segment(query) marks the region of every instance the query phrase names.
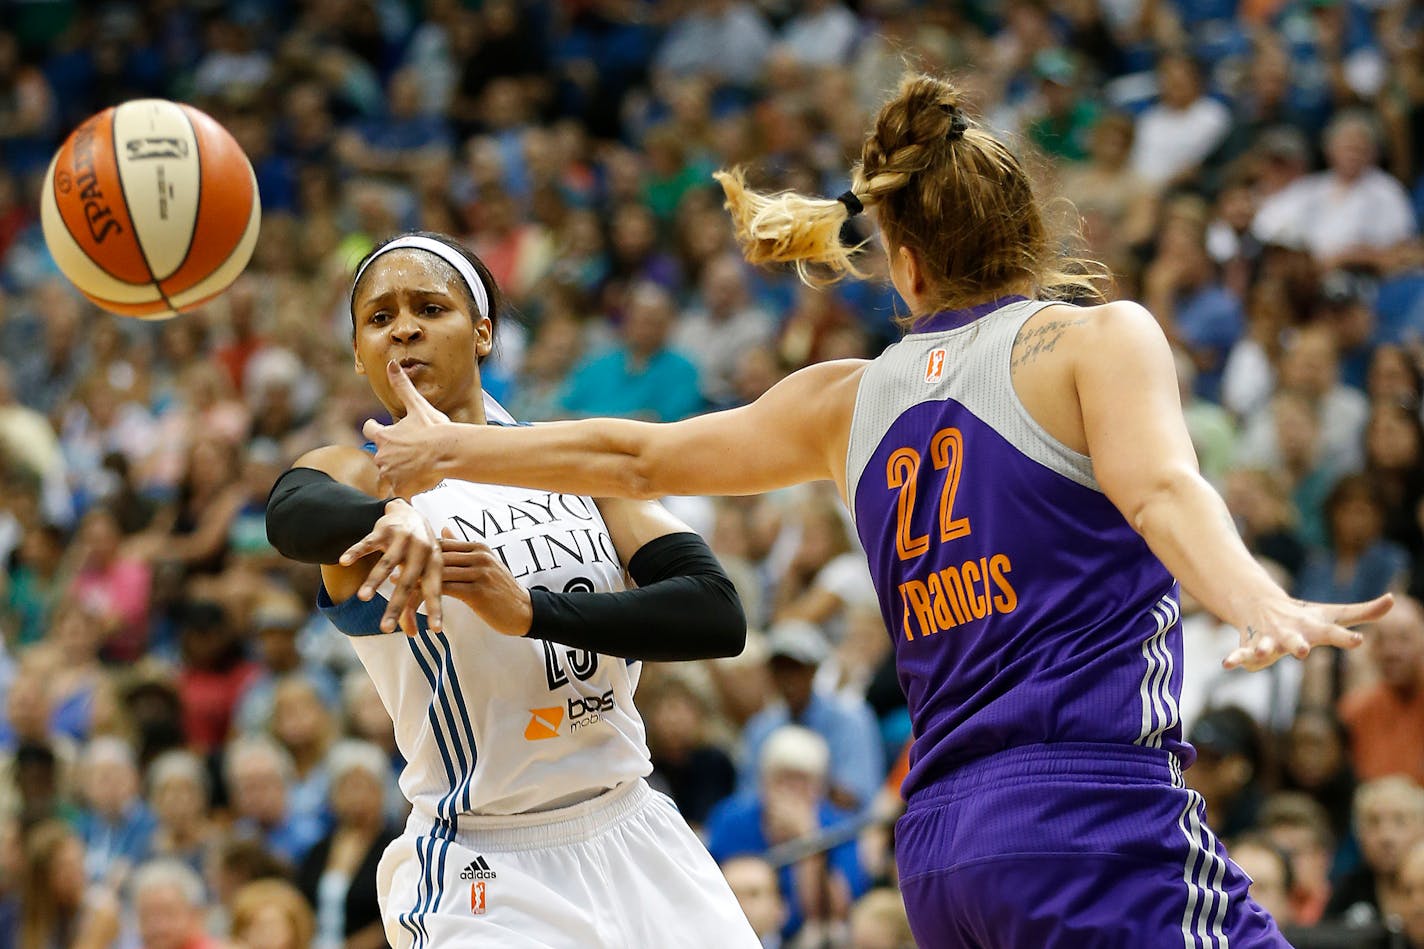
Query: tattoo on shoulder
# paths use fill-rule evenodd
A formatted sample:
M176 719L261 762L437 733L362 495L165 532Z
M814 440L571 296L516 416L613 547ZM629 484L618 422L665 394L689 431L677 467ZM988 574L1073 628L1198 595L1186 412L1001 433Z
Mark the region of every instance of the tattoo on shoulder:
M1072 320L1049 320L1022 332L1014 343L1011 368L1017 368L1032 361L1041 354L1053 351L1056 345L1070 328L1087 322L1086 317Z

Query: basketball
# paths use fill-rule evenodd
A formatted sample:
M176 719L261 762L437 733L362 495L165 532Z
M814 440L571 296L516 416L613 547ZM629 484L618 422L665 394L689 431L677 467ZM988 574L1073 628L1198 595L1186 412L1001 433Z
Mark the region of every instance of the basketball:
M94 115L79 126L60 147L46 173L40 201L44 239L61 272L93 303L114 314L145 319L165 319L204 304L225 290L242 271L252 255L259 229L260 205L253 168L236 140L214 119L191 106L160 99L131 100Z

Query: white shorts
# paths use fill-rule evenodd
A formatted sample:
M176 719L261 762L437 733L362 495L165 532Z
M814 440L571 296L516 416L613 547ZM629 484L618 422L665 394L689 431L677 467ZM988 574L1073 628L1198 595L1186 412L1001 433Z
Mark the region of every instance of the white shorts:
M758 941L715 862L669 800L639 779L578 805L542 813L507 817L461 817L451 840L432 830L429 820L413 813L404 834L386 848L377 870L378 896L388 941L397 949L477 945L529 949L679 947L760 948Z

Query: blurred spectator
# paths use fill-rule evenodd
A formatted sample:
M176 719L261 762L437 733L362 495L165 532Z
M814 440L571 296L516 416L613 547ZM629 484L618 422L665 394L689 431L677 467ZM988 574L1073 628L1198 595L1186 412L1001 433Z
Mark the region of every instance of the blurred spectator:
M840 808L854 811L869 804L886 771L874 719L864 700L814 687L817 668L828 658L830 650L823 634L812 624L802 620L790 619L775 623L766 640L776 701L751 719L744 728L740 788L744 794L764 782L759 772L766 742L789 723L803 726L820 736L831 750L827 788L829 800Z
M229 745L224 756L223 772L236 819L234 829L239 833L256 837L277 856L295 866L324 834L321 822L313 816L294 812L289 805L289 787L295 774L291 759L283 748L269 738L243 737Z
M902 897L896 890L884 887L877 887L864 894L851 909L848 949L914 949L916 944L911 932Z
M1375 165L1378 157L1377 134L1372 119L1357 112L1343 114L1332 122L1325 135L1325 148L1329 169L1302 179L1280 196L1280 227L1271 234L1273 241L1307 249L1323 271L1340 267L1388 270L1391 252L1417 234L1417 223L1404 186Z
M131 868L146 860L149 855L156 822L141 795L140 777L132 751L126 742L109 736L91 740L78 763L85 805L76 828L85 847L86 876L92 883L120 878Z
M265 731L271 726L276 693L280 682L290 676L296 676L313 686L324 708L333 709L339 705L339 686L328 668L303 656L298 647L298 636L308 617L296 595L283 590L268 590L256 606L250 626L261 668L246 684L239 699L235 713L234 726L245 735Z
M1076 64L1068 54L1058 48L1039 52L1033 59L1032 72L1037 80L1041 106L1040 113L1027 124L1026 137L1044 154L1069 162L1083 161L1089 155L1089 136L1098 120L1099 108L1094 100L1079 90Z
M1339 380L1339 353L1333 334L1324 326L1311 326L1292 333L1282 353L1279 369L1280 389L1304 400L1315 419L1319 440L1311 462L1339 475L1359 470L1364 462L1360 438L1369 414L1368 402L1362 393L1346 386ZM1240 458L1243 462L1273 466L1285 460L1285 446L1280 445L1280 432L1271 430L1280 423L1263 410L1249 420L1243 433Z
M18 946L22 949L48 949L55 946L72 946L82 929L86 886L83 844L69 827L58 821L44 821L33 826L25 834Z
M325 824L331 779L327 755L337 735L330 710L314 683L299 674L288 674L274 688L271 733L289 754L293 768L288 790L288 803L293 815Z
M139 867L135 873L132 885L133 898L136 909L138 934L144 949L221 949L221 944L205 935L203 923L205 897L202 881L199 875L183 863L169 860L156 860Z
M1384 507L1385 534L1388 539L1406 549L1417 562L1424 556L1424 536L1415 514L1424 498L1424 424L1408 403L1375 401L1365 432L1365 469Z
M1296 529L1296 516L1284 481L1272 469L1235 467L1226 474L1224 492L1229 511L1244 542L1252 553L1280 566L1291 579L1298 573L1305 561L1306 551Z
M40 523L25 529L18 549L13 558L5 588L4 623L6 628L13 630L14 644L25 645L38 641L44 636L56 607L62 598L67 576L60 571L65 550L65 533L56 526Z
M1082 217L1085 240L1090 248L1116 269L1127 265L1133 249L1149 242L1156 223L1157 190L1129 164L1135 132L1132 117L1120 112L1105 113L1097 119L1088 140L1086 160L1062 168L1058 185L1064 196L1071 200Z
M667 346L673 319L673 301L669 293L654 284L641 284L630 289L628 310L624 319L621 344L580 364L572 373L560 398L564 412L585 415L627 415L657 421L673 421L690 415L702 406L696 367L688 358Z
M737 403L733 380L742 354L771 340L774 334L774 325L770 316L751 300L748 274L744 262L733 254L723 254L704 266L700 281L700 305L679 318L672 336L672 345L696 363L702 396L711 407L726 407Z
M82 520L74 547L77 569L67 594L83 603L102 633L103 654L113 662L134 662L143 655L147 642L152 575L149 563L123 551L121 530L116 513L102 506L90 510Z
M1293 792L1281 792L1267 799L1261 810L1260 819L1261 833L1287 857L1289 868L1289 917L1297 925L1309 926L1317 923L1323 914L1331 893L1330 873L1334 842L1327 815L1321 805L1304 794Z
M1408 552L1383 538L1384 508L1373 485L1365 475L1351 475L1337 483L1325 500L1324 511L1330 545L1318 551L1309 558L1298 579L1295 592L1297 596L1332 602L1350 602L1378 596L1403 579L1409 568Z
M1145 271L1143 304L1149 307L1167 331L1169 337L1187 350L1197 369L1196 394L1218 402L1226 356L1244 330L1244 318L1240 301L1222 283L1216 267L1207 252L1205 206L1196 199L1182 198L1169 205L1154 259Z
M730 795L736 789L736 770L728 754L708 739L711 711L696 690L675 674L643 686L639 704L642 709L653 766L649 781L667 792L691 827L701 828L714 805Z
M750 87L757 78L772 45L772 34L755 5L741 0L693 0L688 14L676 20L659 47L654 64L657 69L675 75L701 75L735 86Z
M237 701L247 685L258 673L258 668L244 657L242 645L233 632L226 610L216 602L198 601L186 604L180 610L180 645L183 661L178 683L183 710L183 731L189 743L199 752L208 753L217 750L228 738Z
M208 773L201 760L190 752L183 750L174 750L162 754L154 760L148 771L149 792L148 805L157 822L150 839L150 852L154 857L176 860L199 872L203 870L208 853L215 842L215 830L209 815L210 793Z
M1410 778L1393 776L1362 784L1356 793L1354 807L1354 827L1363 859L1363 865L1339 883L1326 910L1326 917L1339 918L1352 925L1380 924L1393 927L1403 909L1403 896L1398 875L1403 857L1424 835L1424 790Z
M386 847L400 832L387 823L385 801L391 770L389 761L379 749L367 743L348 741L337 744L330 753L330 808L335 820L333 831L313 846L300 863L296 879L300 891L315 910L315 949L352 949L384 947L385 939L377 897L377 865Z
M1350 834L1355 777L1351 768L1346 729L1329 708L1307 706L1300 709L1286 736L1282 778L1283 789L1303 792L1324 808L1328 814L1331 832L1338 841Z
M1285 853L1266 836L1247 834L1231 842L1228 849L1232 859L1246 874L1251 881L1249 896L1270 914L1280 927L1287 928L1295 925L1293 905L1290 899L1294 886L1290 861Z
M315 921L308 902L296 888L282 880L263 879L244 885L236 894L233 901L231 932L236 949L305 949L325 944L313 942ZM383 934L377 942L351 941L344 944L348 949L385 946Z
M1397 597L1394 609L1370 629L1365 646L1378 680L1346 695L1340 702L1340 718L1350 730L1350 743L1355 773L1363 782L1400 773L1424 783L1424 606L1410 596Z
M787 921L788 909L779 887L777 870L759 856L744 855L729 858L722 863L721 868L728 883L764 949L781 949L783 943L781 931Z
M1248 714L1240 708L1229 706L1207 712L1198 719L1187 739L1197 751L1197 761L1185 774L1188 786L1199 792L1206 802L1207 823L1225 838L1245 832L1255 825L1262 800L1261 781L1262 750L1257 726Z
M1138 117L1132 161L1133 169L1145 179L1159 186L1177 184L1194 176L1199 165L1225 138L1230 126L1230 111L1220 102L1204 93L1199 65L1184 52L1169 52L1158 60L1157 71L1159 100Z
M760 748L758 788L727 799L712 811L705 831L709 851L719 863L743 854L764 855L773 847L804 839L851 818L849 814L831 805L825 791L831 752L822 737L806 728L785 724L770 734ZM778 869L779 889L787 895L788 919L782 931L783 937L793 937L807 921L821 925L843 917L850 901L869 886L853 838L822 853L814 853Z

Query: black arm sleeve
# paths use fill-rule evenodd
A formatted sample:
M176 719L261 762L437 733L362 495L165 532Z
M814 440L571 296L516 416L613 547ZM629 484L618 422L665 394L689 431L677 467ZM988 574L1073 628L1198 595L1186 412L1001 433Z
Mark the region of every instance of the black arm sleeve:
M336 564L344 551L367 535L383 514L389 499L376 499L355 488L339 483L323 472L308 468L297 467L287 470L275 483L269 495L266 510L266 528L269 541L277 551L289 559L312 564Z
M528 636L622 658L655 661L693 660L739 655L746 642L746 618L733 584L704 540L695 533L676 533L658 537L641 547L629 561L628 571L639 587L624 591L555 593L540 589L530 590L534 618Z

